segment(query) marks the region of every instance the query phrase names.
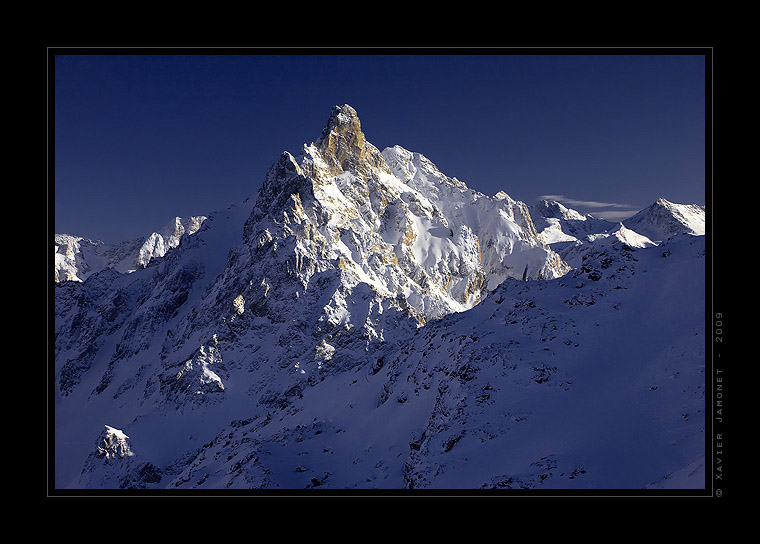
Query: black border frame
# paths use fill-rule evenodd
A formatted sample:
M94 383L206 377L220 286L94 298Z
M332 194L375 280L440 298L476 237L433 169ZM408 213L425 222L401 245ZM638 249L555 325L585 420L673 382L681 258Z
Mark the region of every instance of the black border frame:
M724 496L725 484L723 476L725 425L723 414L723 376L724 368L723 326L726 316L720 290L716 289L716 275L715 166L719 148L715 141L715 99L716 57L721 58L714 45L694 47L512 47L303 47L224 47L60 47L45 43L41 47L44 58L44 118L47 215L47 280L46 408L47 450L45 484L47 497L263 497L269 498L288 497L513 497L573 497L683 497L719 499ZM222 53L228 55L290 55L294 54L327 55L626 55L703 55L705 59L705 200L706 207L705 364L705 490L622 489L555 490L549 489L514 490L404 490L342 490L338 489L274 490L67 490L54 488L54 340L54 263L53 259L55 170L54 166L55 100L54 60L56 55L213 55Z

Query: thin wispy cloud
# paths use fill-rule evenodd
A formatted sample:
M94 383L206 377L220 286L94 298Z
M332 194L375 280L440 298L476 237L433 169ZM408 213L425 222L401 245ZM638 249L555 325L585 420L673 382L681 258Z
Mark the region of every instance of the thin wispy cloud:
M570 198L564 195L555 194L551 195L542 195L537 198L544 200L557 201L582 213L590 213L595 217L611 221L623 221L638 212L640 208L628 204L613 202L604 202L588 200L582 200Z
M544 200L552 200L573 206L584 208L620 208L636 210L636 207L626 204L605 202L580 200L569 198L563 195L543 195L538 198Z
M610 221L622 221L634 215L639 210L632 210L628 211L607 211L595 212L591 215L598 218L603 219Z

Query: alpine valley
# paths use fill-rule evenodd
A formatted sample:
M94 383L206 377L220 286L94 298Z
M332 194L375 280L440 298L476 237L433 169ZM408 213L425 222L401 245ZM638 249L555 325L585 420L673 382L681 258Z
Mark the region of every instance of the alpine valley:
M113 246L67 234L56 234L54 248L55 327L49 378L53 381L55 488L182 489L620 489L705 488L705 208L660 200L622 223L609 222L546 200L530 207L502 192L490 197L441 172L426 156L395 146L380 151L366 140L355 109L335 105L321 136L294 155L284 152L269 169L258 194L215 213L175 220L147 237Z

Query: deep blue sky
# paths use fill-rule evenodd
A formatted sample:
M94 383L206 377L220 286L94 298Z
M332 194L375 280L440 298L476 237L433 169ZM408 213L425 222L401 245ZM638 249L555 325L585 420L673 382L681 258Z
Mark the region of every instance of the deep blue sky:
M176 216L204 215L256 193L267 169L285 149L297 155L303 144L318 139L333 105L347 103L357 109L366 138L380 149L397 144L425 155L449 176L455 176L474 189L492 195L501 190L531 205L541 195L561 195L582 213L628 212L647 206L661 196L678 203L705 204L705 56L517 55L401 55L253 56L55 56L55 231L115 242L149 234ZM620 206L592 207L579 204L590 200Z

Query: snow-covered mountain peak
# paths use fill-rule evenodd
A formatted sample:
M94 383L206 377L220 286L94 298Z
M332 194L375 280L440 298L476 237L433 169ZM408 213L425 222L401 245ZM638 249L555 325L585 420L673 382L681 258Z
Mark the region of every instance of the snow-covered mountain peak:
M591 241L614 238L618 241L623 243L632 248L644 248L658 245L648 238L630 229L626 228L624 224L620 222L613 228L606 232L595 235L591 235L587 238Z
M619 223L602 232L586 235L559 251L563 259L575 268L583 267L583 263L592 256L622 254L659 245L646 237L628 228L623 223Z
M529 209L542 240L560 254L564 258L563 250L588 236L606 232L615 227L615 223L580 213L573 209L567 207L555 200L541 199Z
M527 270L527 277L556 277L567 271L561 260L539 241L526 206L505 195L498 200L469 189L463 182L445 175L427 157L395 145L381 152L365 138L357 113L350 105L335 106L317 143L306 144L298 158L287 152L270 168L255 207L245 227L248 246L285 248L296 255L292 267L304 287L315 272L338 268L358 282L365 282L384 296L408 300L418 316L433 318L470 307L488 290L508 276L521 277Z
M674 235L682 233L696 235L705 235L705 210L702 206L691 204L679 204L673 203L663 198L658 198L656 202L623 222L627 227L655 241L663 241Z
M428 197L438 197L442 195L457 193L468 191L474 194L475 192L470 190L465 183L453 177L445 176L429 158L420 153L407 150L401 146L397 145L382 150L382 155L394 176L403 182L422 192Z
M532 208L533 213L544 218L552 218L568 220L585 221L588 217L573 209L568 208L556 200L540 199L538 203Z
M78 236L71 235L64 233L56 233L54 236L54 241L55 245L73 247L77 243L84 242L88 244L97 245L103 244L103 242L99 240L93 240Z

